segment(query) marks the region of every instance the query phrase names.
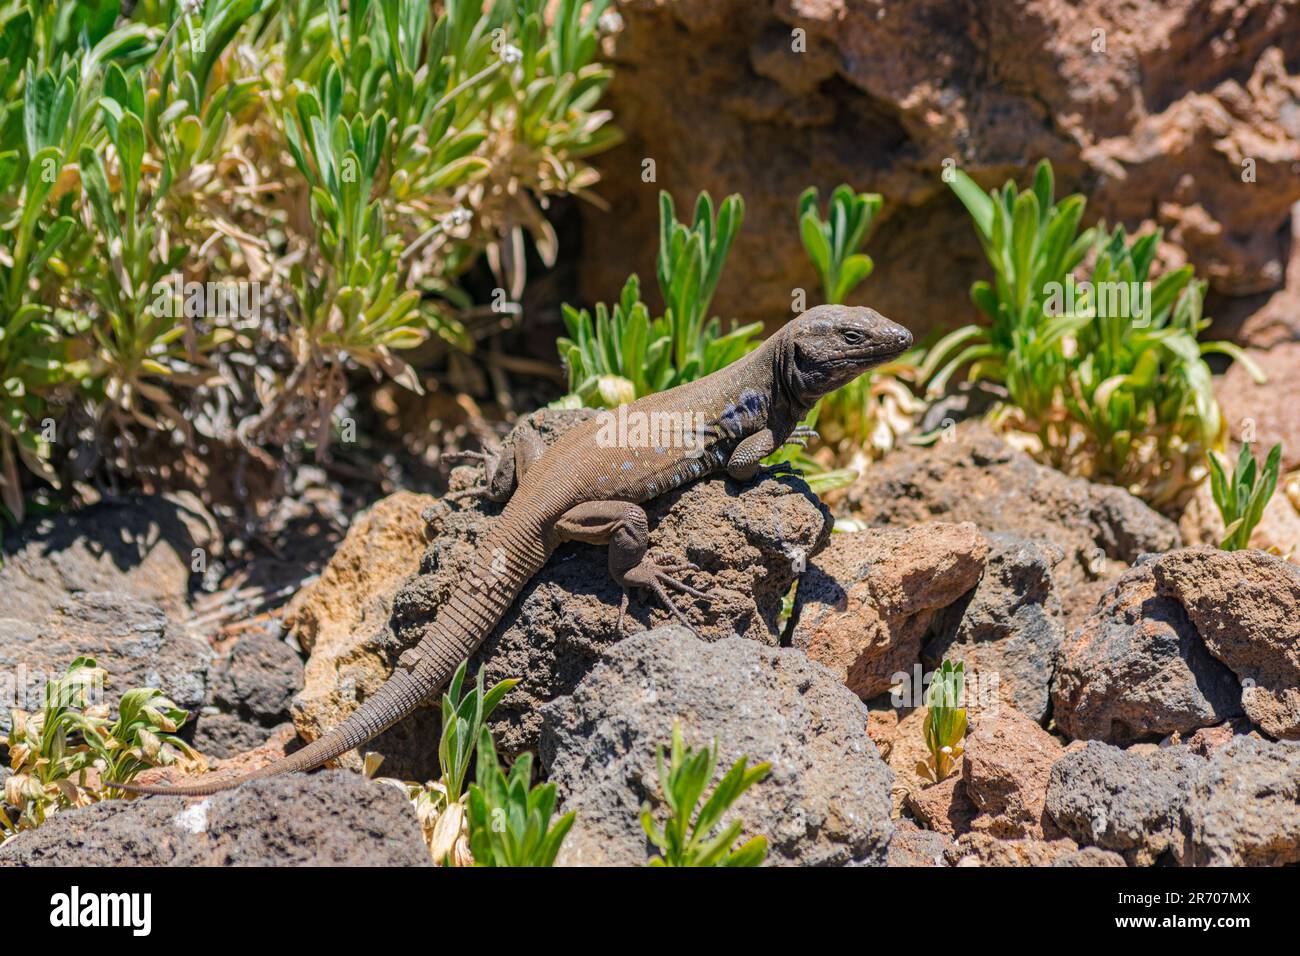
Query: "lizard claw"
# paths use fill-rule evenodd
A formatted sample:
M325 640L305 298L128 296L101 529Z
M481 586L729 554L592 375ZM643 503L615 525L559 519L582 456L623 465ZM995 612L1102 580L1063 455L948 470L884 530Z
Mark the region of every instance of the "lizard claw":
M688 560L664 560L654 559L654 565L661 571L668 575L678 574L684 571L700 571L701 569L698 565Z
M646 560L623 575L624 598L620 609L619 628L621 632L623 618L627 605L627 588L632 586L648 588L654 592L661 602L683 626L696 633L695 628L667 591L666 585L684 593L707 601L709 598L707 594L673 577L670 571L679 573L683 568L688 567L698 570L694 565L673 566L671 569L660 565L652 560Z
M803 425L799 425L792 431L783 444L796 445L802 449L806 449L809 443L819 437L818 433L815 429Z
M479 484L466 489L462 489L448 492L443 495L444 499L455 501L468 498L475 498L486 497L488 494L488 489L486 485Z
M758 471L755 478L760 479L767 477L775 477L781 475L798 475L802 473L800 469L789 461L779 461L773 464L762 466Z
M477 450L463 450L444 453L441 459L451 464L462 464L466 462L477 462L484 463L491 457L489 453Z

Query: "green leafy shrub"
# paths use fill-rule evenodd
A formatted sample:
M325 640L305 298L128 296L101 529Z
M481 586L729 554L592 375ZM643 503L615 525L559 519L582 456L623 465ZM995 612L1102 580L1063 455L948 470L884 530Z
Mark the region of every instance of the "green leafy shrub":
M650 860L649 866L700 867L750 867L762 865L768 846L766 837L756 836L739 846L733 846L743 829L743 821L736 819L721 827L721 819L746 790L767 776L771 764L761 763L749 768L747 758L738 759L718 783L702 807L698 805L713 777L717 762L717 743L698 749L685 747L680 725L674 722L668 762L665 766L662 744L656 747L659 777L663 797L670 815L662 826L656 824L650 803L642 804L641 822L646 835L661 853Z
M39 825L57 809L87 805L111 795L113 783L129 783L145 768L179 765L188 773L205 769L203 758L175 734L189 716L155 688L133 689L122 695L116 720L110 719L108 704L91 702L93 695L103 686L107 675L94 659L82 657L71 663L64 677L47 683L43 710L34 714L12 710L10 731L1 741L8 749L12 775L6 779L0 811L0 828L7 837Z
M559 403L566 406L612 407L703 377L732 363L756 347L760 322L723 330L720 317L708 318L708 308L720 278L730 246L743 220L743 202L738 194L725 198L716 212L707 192L698 197L691 226L678 222L670 194L660 192L660 237L656 274L666 308L663 316L654 318L640 297L639 278L630 276L612 309L599 303L594 314L565 305L561 311L569 336L558 339L557 348L567 372L570 394Z
M572 810L552 821L557 799L555 783L531 786L532 755L528 753L518 756L507 774L501 770L490 732L484 729L479 740L476 783L471 785L468 796L468 820L471 850L476 865L503 867L551 867L576 817Z
M462 349L472 347L477 306L459 283L464 273L483 257L511 298L523 289L526 236L546 263L554 259L557 241L542 211L549 195L583 192L598 179L586 158L617 140L609 112L596 108L611 73L595 61L608 1L474 0L316 3L311 0L209 0L201 5L143 2L122 18L119 5L0 2L0 383L0 500L15 519L24 513L22 464L52 484L59 479L54 448L94 439L112 471L151 467L134 449L188 435L191 426L218 443L277 444L300 440L323 450L330 437L330 414L361 369L417 389L421 378L399 357L433 334ZM231 315L214 306L212 286L236 284L229 291L259 308ZM64 434L88 420L113 435Z
M919 774L934 782L942 781L958 767L964 750L962 743L967 728L967 713L964 704L965 682L963 662L944 661L932 677L926 700L927 712L924 727L925 743L930 755L927 760L919 761L916 768Z
M1248 443L1243 443L1238 459L1231 475L1227 474L1217 455L1210 454L1211 490L1213 499L1225 525L1224 536L1219 545L1222 550L1233 551L1248 548L1251 536L1276 488L1281 464L1282 446L1276 443L1269 453L1262 469L1260 469Z
M1249 364L1249 360L1230 342L1201 343L1197 337L1209 322L1200 315L1204 284L1193 281L1190 266L1150 278L1160 232L1129 241L1121 227L1109 235L1099 229L1079 230L1085 204L1082 195L1055 201L1051 165L1044 160L1037 167L1032 188L1021 192L1012 182L987 194L959 170L951 185L971 216L995 277L972 285L971 299L989 324L967 326L952 332L932 348L921 371L932 395L940 394L957 371L965 367L969 378L990 380L1006 388L1009 401L994 413L995 421L1031 439L1030 447L1041 459L1070 473L1121 484L1161 508L1180 504L1203 476L1200 461L1222 438L1222 424L1204 354L1218 350ZM1090 255L1093 262L1086 280L1075 282L1074 273Z

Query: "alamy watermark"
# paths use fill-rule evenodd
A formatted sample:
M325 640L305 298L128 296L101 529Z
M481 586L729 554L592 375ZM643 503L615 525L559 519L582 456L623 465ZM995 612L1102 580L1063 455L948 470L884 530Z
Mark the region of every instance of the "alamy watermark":
M598 428L596 439L597 445L602 448L683 449L688 457L698 457L706 451L708 428L704 413L685 411L644 411L631 409L626 405L620 405L617 409L601 411L597 416Z
M981 710L987 713L995 710L1001 703L999 674L995 671L970 671L965 674L962 692L959 700L947 702L948 706L962 707ZM928 689L934 678L935 671L926 672L918 662L911 671L899 671L891 675L891 705L896 708L911 708L925 706Z
M220 318L259 319L262 304L270 298L258 281L235 280L198 282L185 280L181 273L172 273L154 284L152 291L154 298L149 311L154 317L177 318Z
M50 926L58 928L129 928L135 937L145 937L151 934L152 894L147 892L116 893L100 892L82 892L79 886L73 885L67 893L55 893L50 899Z
M47 684L58 697L50 702L61 707L98 705L105 699L105 678L103 669L82 669L75 681L65 681L66 674L62 671L52 673L20 663L13 668L0 670L0 714L7 715L14 709L33 713L44 707L47 701Z
M1054 281L1046 284L1043 290L1047 297L1043 307L1047 315L1056 316L1075 313L1082 307L1089 306L1097 317L1132 317L1134 327L1144 327L1150 323L1152 316L1152 283L1143 281L1123 282L1106 281L1097 283L1076 280L1073 275L1067 275L1063 283Z

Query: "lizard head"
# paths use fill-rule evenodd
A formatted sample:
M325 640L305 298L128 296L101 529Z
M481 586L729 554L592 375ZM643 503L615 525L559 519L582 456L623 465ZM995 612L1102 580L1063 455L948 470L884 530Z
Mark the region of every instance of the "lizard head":
M911 347L913 339L909 330L869 308L838 305L823 305L811 309L788 323L774 336L778 357L777 368L787 390L802 405L811 406L816 400L848 383L870 368L895 358Z

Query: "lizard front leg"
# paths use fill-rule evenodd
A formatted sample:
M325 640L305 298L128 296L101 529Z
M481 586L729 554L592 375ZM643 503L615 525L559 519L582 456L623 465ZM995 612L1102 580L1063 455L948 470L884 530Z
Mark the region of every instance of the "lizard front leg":
M678 608L665 589L665 584L689 595L707 600L707 595L671 576L684 570L698 570L694 564L662 565L646 554L648 547L648 523L646 513L636 504L620 501L600 500L579 504L568 511L555 523L555 533L562 540L609 546L608 564L610 575L623 589L617 628L621 633L628 604L628 587L650 588L683 626L694 630L683 612Z
M478 461L483 464L486 480L484 485L449 493L446 497L459 498L484 496L493 501L500 502L508 501L517 485L532 464L544 454L546 446L539 432L529 422L522 422L515 430L513 437L513 455L506 455L499 444L482 451L467 451L455 453L447 456L448 461Z
M765 467L761 465L762 459L773 453L777 445L773 432L766 428L750 435L739 443L729 458L726 467L728 475L738 481L749 481L761 470L768 474L796 471L793 465L784 461ZM800 424L782 444L795 444L805 448L808 441L817 436L816 431Z

